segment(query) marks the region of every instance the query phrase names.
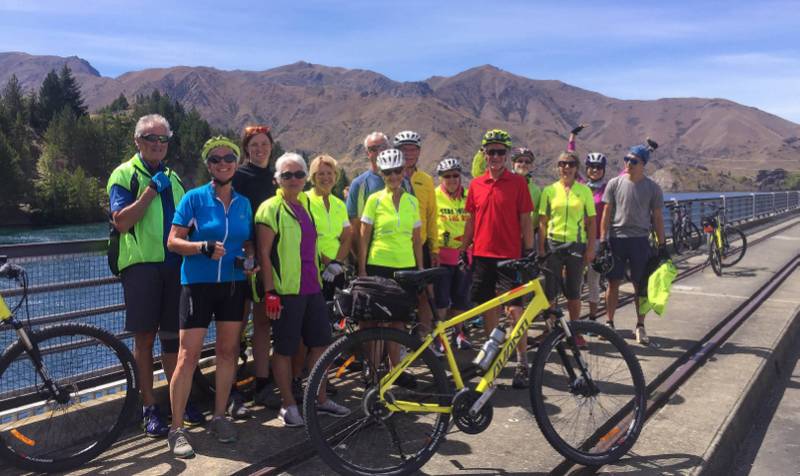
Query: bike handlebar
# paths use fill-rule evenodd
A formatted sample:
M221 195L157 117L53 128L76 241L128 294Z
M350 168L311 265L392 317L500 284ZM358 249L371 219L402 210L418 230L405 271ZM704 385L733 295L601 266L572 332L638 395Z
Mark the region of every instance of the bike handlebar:
M518 269L522 269L532 265L537 265L545 260L550 256L554 254L566 251L572 247L575 243L564 243L553 248L540 257L537 255L536 251L532 251L529 255L520 258L501 261L497 263L497 268L504 267Z

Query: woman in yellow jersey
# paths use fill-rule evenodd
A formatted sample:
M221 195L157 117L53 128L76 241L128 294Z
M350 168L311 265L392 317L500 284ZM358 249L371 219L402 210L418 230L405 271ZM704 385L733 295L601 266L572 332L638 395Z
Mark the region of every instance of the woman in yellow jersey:
M312 160L309 169L309 180L313 187L308 193L310 204L311 213L314 219L318 237L318 245L323 268L322 276L323 282L323 294L329 301L333 296L334 284L344 271L343 263L349 253L352 236L345 203L331 192L338 179L340 171L336 160L328 155L319 155Z
M562 273L566 276L563 288L571 321L578 319L580 314L580 292L584 267L594 260L595 246L595 211L593 194L587 186L576 181L579 163L578 158L573 152L564 152L559 156L558 165L560 180L544 188L540 199L539 216L539 254L544 255L546 242L552 247L567 243L574 243L573 247L567 252L552 255L548 258L547 268L553 272L546 277L546 292L551 302L558 296ZM578 345L586 345L582 337L577 335Z
M470 308L470 292L471 275L465 262L466 250L463 245L463 238L466 222L469 216L465 209L467 193L461 182L462 167L459 159L447 158L438 163L437 170L441 185L435 189L437 212L437 226L439 257L440 266L449 271L435 282L435 302L439 319L443 320L456 315ZM471 345L464 333L461 325L458 325L453 340L454 347L463 350L472 349Z
M359 276L379 276L392 279L396 270L423 269L423 262L421 232L421 221L418 200L412 195L404 191L402 186L404 161L402 152L396 149L389 149L381 152L376 159L387 188L368 196L361 218L359 256ZM404 372L397 380L398 385L410 388L416 387L415 378L409 373ZM389 350L391 362L399 362L399 347L390 345ZM405 328L403 322L391 322L389 326L401 329Z

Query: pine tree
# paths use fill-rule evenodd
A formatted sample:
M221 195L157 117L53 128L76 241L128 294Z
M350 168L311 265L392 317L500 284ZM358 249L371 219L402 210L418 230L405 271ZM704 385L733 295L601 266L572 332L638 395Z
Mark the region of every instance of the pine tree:
M40 132L46 129L53 117L63 109L64 103L61 82L55 70L51 70L45 78L40 88L39 95L39 105L38 110L39 128Z
M61 86L64 104L69 106L77 117L79 117L87 115L88 110L84 103L84 102L80 88L69 67L65 63L59 75L59 79Z
M16 75L12 75L2 92L2 100L6 116L11 119L16 119L18 114L22 114L24 119L26 113L23 94L21 86Z

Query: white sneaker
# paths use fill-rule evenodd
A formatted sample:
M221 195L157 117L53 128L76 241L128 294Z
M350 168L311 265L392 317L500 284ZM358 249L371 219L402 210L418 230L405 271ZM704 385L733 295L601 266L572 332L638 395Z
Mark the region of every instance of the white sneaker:
M288 406L290 407L280 409L278 417L281 422L287 427L297 427L304 426L304 419L300 414L297 406L295 405Z
M317 403L317 413L325 414L334 417L339 418L347 416L351 413L351 410L344 406L337 403L331 399L327 399L324 403Z
M647 346L651 342L645 330L645 326L637 326L634 332L636 340L639 344Z

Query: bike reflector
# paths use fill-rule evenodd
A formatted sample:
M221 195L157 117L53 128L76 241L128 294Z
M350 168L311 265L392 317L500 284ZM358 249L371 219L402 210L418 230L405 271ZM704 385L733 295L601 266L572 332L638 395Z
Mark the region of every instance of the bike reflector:
M10 432L12 436L13 436L20 441L27 445L31 447L36 445L35 441L27 437L20 432L16 429L12 429Z

